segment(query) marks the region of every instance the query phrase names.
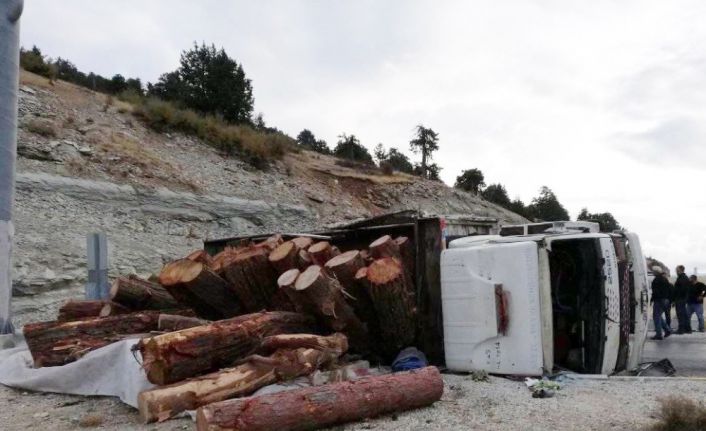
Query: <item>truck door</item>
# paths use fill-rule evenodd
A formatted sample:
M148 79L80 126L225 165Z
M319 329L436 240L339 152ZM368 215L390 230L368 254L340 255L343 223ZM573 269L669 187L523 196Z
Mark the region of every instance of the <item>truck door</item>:
M449 369L456 371L484 370L491 373L522 375L542 375L543 369L538 248L537 243L528 241L512 243L494 243L444 250L441 257L441 284L446 364Z

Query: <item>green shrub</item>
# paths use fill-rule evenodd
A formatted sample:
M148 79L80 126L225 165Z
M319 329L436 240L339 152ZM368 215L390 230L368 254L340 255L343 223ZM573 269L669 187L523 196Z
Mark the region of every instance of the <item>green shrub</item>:
M288 152L295 148L294 140L280 133L272 132L258 131L248 125L237 125L231 124L212 116L201 115L192 110L179 108L172 103L155 98L148 98L142 100L134 109L133 113L149 127L160 132L171 130L180 132L197 137L226 154L239 157L258 169L265 169L271 160L280 159Z

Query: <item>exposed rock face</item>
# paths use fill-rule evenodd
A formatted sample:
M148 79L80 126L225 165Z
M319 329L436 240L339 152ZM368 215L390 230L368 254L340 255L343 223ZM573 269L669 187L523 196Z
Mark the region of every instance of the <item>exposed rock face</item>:
M525 219L470 194L449 188L441 183L398 174L387 175L339 166L334 158L310 152L290 153L263 172L254 170L239 159L224 155L190 136L154 133L130 114L130 105L61 81L50 84L42 78L23 72L19 103L18 164L13 271L14 307L18 320L53 318L62 299L82 294L86 276L86 234L99 230L108 233L110 276L133 273L144 275L159 271L164 262L202 247L204 239L278 231L298 232L325 228L329 225L398 210L414 209L433 214L469 214L499 218L502 222L519 223Z

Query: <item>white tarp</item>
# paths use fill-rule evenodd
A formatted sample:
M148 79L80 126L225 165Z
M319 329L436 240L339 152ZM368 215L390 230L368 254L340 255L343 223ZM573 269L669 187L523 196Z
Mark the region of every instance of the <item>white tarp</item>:
M154 387L148 380L138 361L140 357L138 352L133 355L131 349L140 339L129 339L117 342L91 352L79 360L62 366L34 368L31 355L22 337L16 336L15 347L0 350L0 383L4 385L27 390L82 395L116 396L129 405L137 408L137 397L141 391Z

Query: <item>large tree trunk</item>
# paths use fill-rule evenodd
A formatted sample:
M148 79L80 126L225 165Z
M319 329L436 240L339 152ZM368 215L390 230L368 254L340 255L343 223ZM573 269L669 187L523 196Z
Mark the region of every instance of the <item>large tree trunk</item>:
M101 317L128 313L130 311L121 305L101 300L70 300L60 307L57 321L68 321L89 318Z
M223 274L235 291L246 312L255 312L269 308L273 295L277 289L277 274L271 266L268 260L268 249L264 247L253 247L248 250L240 253L233 258L224 262L223 267Z
M204 264L186 259L180 259L164 266L159 276L160 282L177 301L183 305L191 308L201 317L212 320L235 316L243 312L243 308L232 286Z
M367 279L369 283L369 292L379 320L383 350L390 359L400 350L413 344L415 339L415 310L414 299L406 285L407 281L404 269L398 260L390 257L374 260L367 270Z
M115 279L111 287L110 294L111 300L133 310L153 309L155 310L180 308L178 302L159 284L144 280L136 276L133 275L125 277L119 277Z
M235 399L218 402L199 408L197 412L197 431L299 431L329 427L334 425L427 406L439 400L443 393L443 381L439 372L435 367L427 367L419 370L365 378L351 382L344 382L287 391L254 397L249 399Z
M406 271L408 273L412 276L413 280L416 273L415 270L415 254L414 246L409 238L405 236L399 236L393 241L398 245L400 253L401 260Z
M339 282L334 278L328 275L320 266L312 265L298 276L294 285L294 289L288 289L289 296L298 308L316 316L331 330L345 333L349 338L352 347L359 352L368 351L369 343L366 327L355 314L352 308L345 300L343 290Z
M345 298L353 307L357 316L368 325L368 333L373 336L379 333L379 326L371 298L367 288L360 281L356 279L356 273L365 267L365 262L359 251L355 250L351 250L330 259L326 264L326 269L334 275L349 295Z
M145 334L158 329L158 313L152 311L67 322L55 322L57 321L31 323L24 326L23 331L27 344L34 360L35 367L53 366L62 365L76 360L88 352L136 334Z
M346 338L341 333L326 337L304 334L290 335L282 344L286 347L277 349L269 358L256 355L248 357L238 366L173 384L142 392L138 398L138 408L144 422L162 421L185 410L193 410L201 406L231 398L249 395L263 386L309 374L318 369L336 360L347 348ZM281 336L265 338L276 339Z
M259 348L262 338L266 336L287 333L299 333L312 332L314 324L313 319L302 314L286 312L264 312L241 316L179 331L159 335L141 340L139 346L143 359L143 366L150 382L160 385L171 383L229 366L235 361L253 353Z
M320 241L310 246L307 250L311 259L312 263L320 266L324 266L330 259L340 254L340 252L337 248L332 246L329 242L325 241Z

